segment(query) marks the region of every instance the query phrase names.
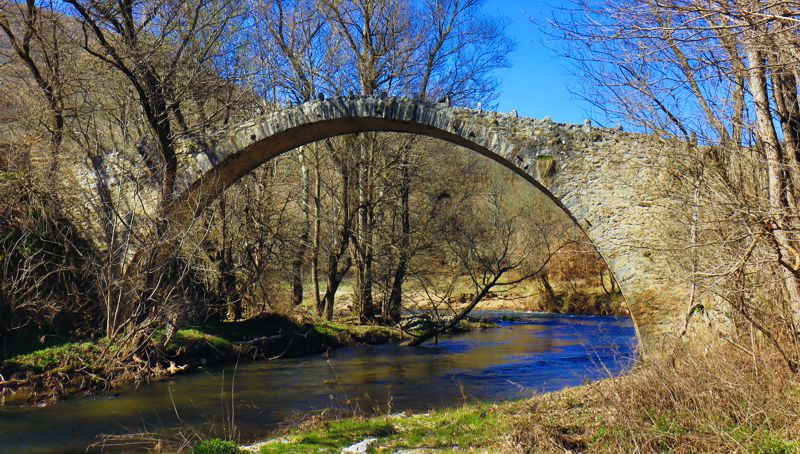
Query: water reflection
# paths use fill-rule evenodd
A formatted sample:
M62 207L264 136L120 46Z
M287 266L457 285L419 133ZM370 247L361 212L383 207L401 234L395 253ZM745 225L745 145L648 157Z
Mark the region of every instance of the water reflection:
M512 314L523 318L514 322L501 322L501 328L474 332L443 339L436 345L428 344L415 348L384 345L340 349L329 356L318 356L242 365L229 368L176 377L170 381L98 396L94 398L65 402L45 409L0 409L0 452L66 452L82 450L100 433L123 433L134 430L161 430L183 424L197 426L220 425L232 412L244 440L261 436L295 413L350 403L369 408L376 402L385 403L391 398L393 410L422 410L461 403L465 396L481 400L506 400L558 389L619 373L632 365L636 342L632 322L626 318L551 315L547 314ZM483 317L499 317L500 313L483 313Z

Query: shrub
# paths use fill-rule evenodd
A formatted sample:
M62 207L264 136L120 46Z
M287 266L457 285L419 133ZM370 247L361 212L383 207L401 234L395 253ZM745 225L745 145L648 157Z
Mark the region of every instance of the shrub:
M237 444L233 442L220 439L209 439L201 442L192 449L192 454L237 454L241 452Z

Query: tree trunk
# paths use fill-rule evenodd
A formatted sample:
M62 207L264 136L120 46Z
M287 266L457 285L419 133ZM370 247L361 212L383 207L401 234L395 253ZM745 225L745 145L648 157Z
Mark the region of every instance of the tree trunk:
M430 331L416 337L402 344L405 346L419 346L427 340L431 338L435 337L452 329L472 311L476 307L495 285L503 274L502 272L495 275L489 283L481 288L475 295L468 305L449 321L441 327Z
M304 217L303 229L300 236L297 250L292 265L292 296L291 298L293 307L299 306L303 301L303 268L309 237L310 227L310 207L309 203L310 195L310 185L308 172L308 168L306 164L305 149L301 148L298 157L300 164L302 188L302 199L301 203Z
M409 204L410 184L410 173L408 167L409 164L406 150L401 163L402 168L401 183L401 218L402 230L401 234L399 258L392 285L386 316L389 322L396 324L400 321L401 317L403 285L410 253L409 249L410 245L410 208Z
M357 177L358 203L358 212L357 241L353 243L354 247L354 252L353 256L357 271L356 276L355 297L358 316L361 323L367 323L373 321L375 316L373 300L373 228L374 208L372 204L372 190L371 186L374 149L374 143L362 141L359 147L359 165Z
M557 304L557 297L549 281L546 271L542 271L538 276L544 290L547 301L551 309L556 308Z
M324 308L320 295L319 274L319 260L321 233L321 180L318 149L316 144L313 145L314 153L315 176L314 187L314 219L313 234L312 253L311 268L315 299L315 306L317 309L318 315L322 316Z
M342 182L342 188L341 197L342 201L339 216L339 228L334 238L328 257L328 266L326 292L323 299L325 318L330 321L333 317L336 292L343 278L349 270L352 264L347 252L351 237L350 204L350 168L347 162L341 161L339 164Z
M236 286L236 276L231 262L232 258L232 254L229 247L227 221L226 197L223 194L219 199L219 204L221 220L221 244L217 258L218 272L220 273L218 289L225 302L226 308L226 318L233 320L238 320L242 318L243 312L241 302L241 298L237 295Z
M769 230L775 240L777 251L781 262L780 266L793 315L793 320L796 331L800 325L800 291L798 291L797 280L787 260L791 261L796 258L796 253L790 245L787 233L785 229L785 215L790 212L786 195L787 186L783 166L782 148L773 123L770 108L765 60L756 43L747 42L749 84L756 112L756 135L764 150L767 162L768 194L770 209Z

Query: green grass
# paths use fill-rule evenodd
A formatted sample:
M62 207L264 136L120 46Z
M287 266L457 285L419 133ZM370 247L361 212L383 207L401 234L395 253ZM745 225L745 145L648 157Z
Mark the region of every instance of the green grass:
M219 439L208 439L210 440L205 440L200 443L191 450L191 454L237 454L241 452L237 444L233 442Z
M457 408L440 410L422 415L346 419L314 424L305 429L298 429L262 447L261 454L316 453L338 453L343 448L369 438L378 438L377 452L393 452L400 449L424 449L463 452L503 452L509 448L508 437L534 435L529 444L521 444L535 452L581 447L591 452L628 451L645 439L654 451L668 451L672 449L707 452L708 445L696 442L712 435L732 443L726 447L736 446L743 452L779 454L800 452L800 443L793 434L780 430L772 430L763 425L734 424L720 432L719 418L707 415L701 417L712 425L704 428L697 426L697 415L653 412L644 409L644 426L633 428L620 425L607 410L605 401L584 405L587 396L598 393L588 388L576 388L563 392L534 398L538 403L534 406L526 406L527 401L493 404L471 404ZM530 419L526 415L540 415Z
M358 338L365 338L380 335L390 337L393 335L398 336L401 334L395 329L383 326L363 325L350 325L327 321L320 321L314 324L314 330L321 335L332 337L337 339L341 339L346 336L354 336Z
M230 340L217 335L207 333L198 329L192 328L181 329L176 332L172 340L172 343L177 346L182 346L200 342L205 342L219 349L231 348L233 344Z
M83 362L86 358L94 356L102 351L107 345L107 340L103 339L97 341L89 341L65 343L36 350L29 353L14 356L1 362L3 367L30 370L36 373L41 373L48 370L57 369L59 366ZM204 332L198 329L189 328L177 331L169 348L174 349L204 342L220 350L232 348L232 343L225 338ZM154 342L160 342L162 334L154 336ZM113 351L115 347L113 345L108 348Z
M79 343L69 343L37 350L30 353L15 356L2 362L3 367L29 369L40 374L43 371L53 369L62 364L71 363L73 359L78 359L95 354L100 351L101 346L96 343L90 342L83 342Z
M475 404L452 409L443 409L424 415L402 416L398 417L386 416L370 418L347 419L325 423L323 427L304 433L289 435L288 442L276 441L261 448L261 454L339 452L344 447L357 443L367 438L377 438L380 447L391 449L408 448L450 449L455 448L478 448L491 446L507 427L509 422L498 415L495 406L484 404Z
M800 442L786 440L785 437L762 428L757 428L747 425L737 425L726 430L726 433L740 445L746 447L747 451L764 454L772 454L795 453L800 452Z

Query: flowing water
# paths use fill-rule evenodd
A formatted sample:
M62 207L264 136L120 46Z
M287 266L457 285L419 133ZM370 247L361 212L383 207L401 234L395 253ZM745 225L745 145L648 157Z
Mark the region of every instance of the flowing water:
M498 401L525 397L623 373L635 361L636 339L630 318L558 315L534 313L478 313L481 317L499 319L502 315L513 316L514 321L499 321L500 327L447 337L417 348L402 347L391 344L342 348L330 354L249 364L194 373L134 389L120 390L90 398L63 402L46 408L0 408L0 453L33 452L81 452L101 434L153 431L157 432L187 425L205 430L221 429L232 417L243 441L251 441L267 434L288 418L299 413L339 406L358 406L364 410L391 405L392 411L421 410L461 404L466 400Z

